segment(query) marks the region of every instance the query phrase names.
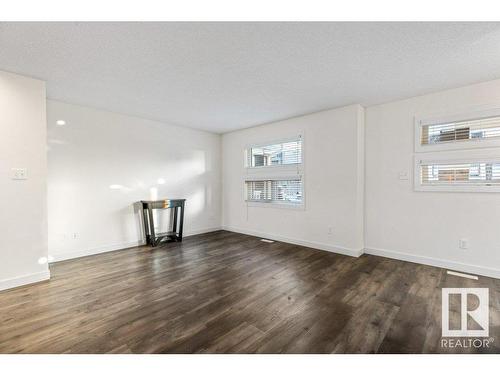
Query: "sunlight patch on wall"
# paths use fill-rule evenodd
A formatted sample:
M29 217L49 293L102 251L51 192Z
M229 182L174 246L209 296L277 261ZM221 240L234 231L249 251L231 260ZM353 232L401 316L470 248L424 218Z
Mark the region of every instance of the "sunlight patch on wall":
M204 209L205 205L205 197L204 190L200 189L195 192L187 197L186 211L194 215L201 213Z
M158 200L158 188L156 187L151 187L150 190L150 200Z

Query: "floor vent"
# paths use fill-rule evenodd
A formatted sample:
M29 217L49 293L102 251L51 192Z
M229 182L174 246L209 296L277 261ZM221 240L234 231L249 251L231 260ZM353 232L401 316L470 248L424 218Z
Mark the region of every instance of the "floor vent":
M458 272L447 270L447 274L456 276L470 279L477 280L478 280L478 276L466 274Z
M260 241L267 243L274 243L274 241L273 240L265 239L261 239Z

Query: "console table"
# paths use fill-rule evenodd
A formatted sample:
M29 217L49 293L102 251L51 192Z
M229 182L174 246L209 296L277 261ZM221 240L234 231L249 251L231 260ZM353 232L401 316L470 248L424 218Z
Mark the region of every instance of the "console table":
M146 243L153 247L157 246L160 242L167 242L182 241L184 213L185 199L161 199L163 200L147 201L141 201L143 216L144 228L146 239ZM153 214L153 209L173 209L173 227L171 231L160 233L155 233L155 230Z

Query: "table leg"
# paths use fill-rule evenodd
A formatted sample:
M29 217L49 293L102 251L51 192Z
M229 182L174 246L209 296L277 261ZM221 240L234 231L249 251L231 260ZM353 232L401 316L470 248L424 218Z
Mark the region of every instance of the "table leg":
M143 217L145 236L146 240L146 244L150 244L150 236L148 224L147 209L142 208Z
M180 219L179 232L178 237L179 241L182 241L183 234L183 230L184 212L184 201L180 207Z
M173 210L173 231L177 237L178 229L177 231L178 214L178 208L180 207L174 207Z
M154 224L153 214L153 210L150 206L148 209L149 218L150 236L150 240L151 244L153 247L157 245L155 233Z

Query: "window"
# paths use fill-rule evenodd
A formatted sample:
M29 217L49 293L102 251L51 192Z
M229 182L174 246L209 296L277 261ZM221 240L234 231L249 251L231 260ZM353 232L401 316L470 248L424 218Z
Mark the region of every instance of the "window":
M500 116L495 116L493 117L474 120L470 120L422 126L421 145L461 141L466 140L492 138L500 137Z
M304 207L304 187L303 156L302 152L303 142L302 135L283 141L270 142L247 147L245 159L246 173L244 180L244 198L246 202L263 207L268 207L272 204L282 207Z
M463 149L493 147L500 147L500 110L490 110L486 111L479 111L467 114L450 116L438 118L422 119L417 119L415 123L415 151L420 152Z
M262 180L246 181L246 193L247 201L269 203L277 203L300 204L302 203L302 183L301 179L292 179L290 180Z
M287 165L300 164L302 161L302 140L296 140L280 143L271 144L262 146L253 146L249 148L247 152L248 154L247 167L260 167L280 165Z
M415 191L481 192L500 192L500 109L490 109L465 114L453 115L437 118L419 119L415 121L415 159L414 182Z
M488 162L476 162L472 163L446 163L420 164L421 185L468 185L489 186L496 185L500 186L500 163Z
M500 150L492 149L484 149L482 150L472 150L441 152L416 154L415 159L415 190L422 191L474 192L500 192Z

